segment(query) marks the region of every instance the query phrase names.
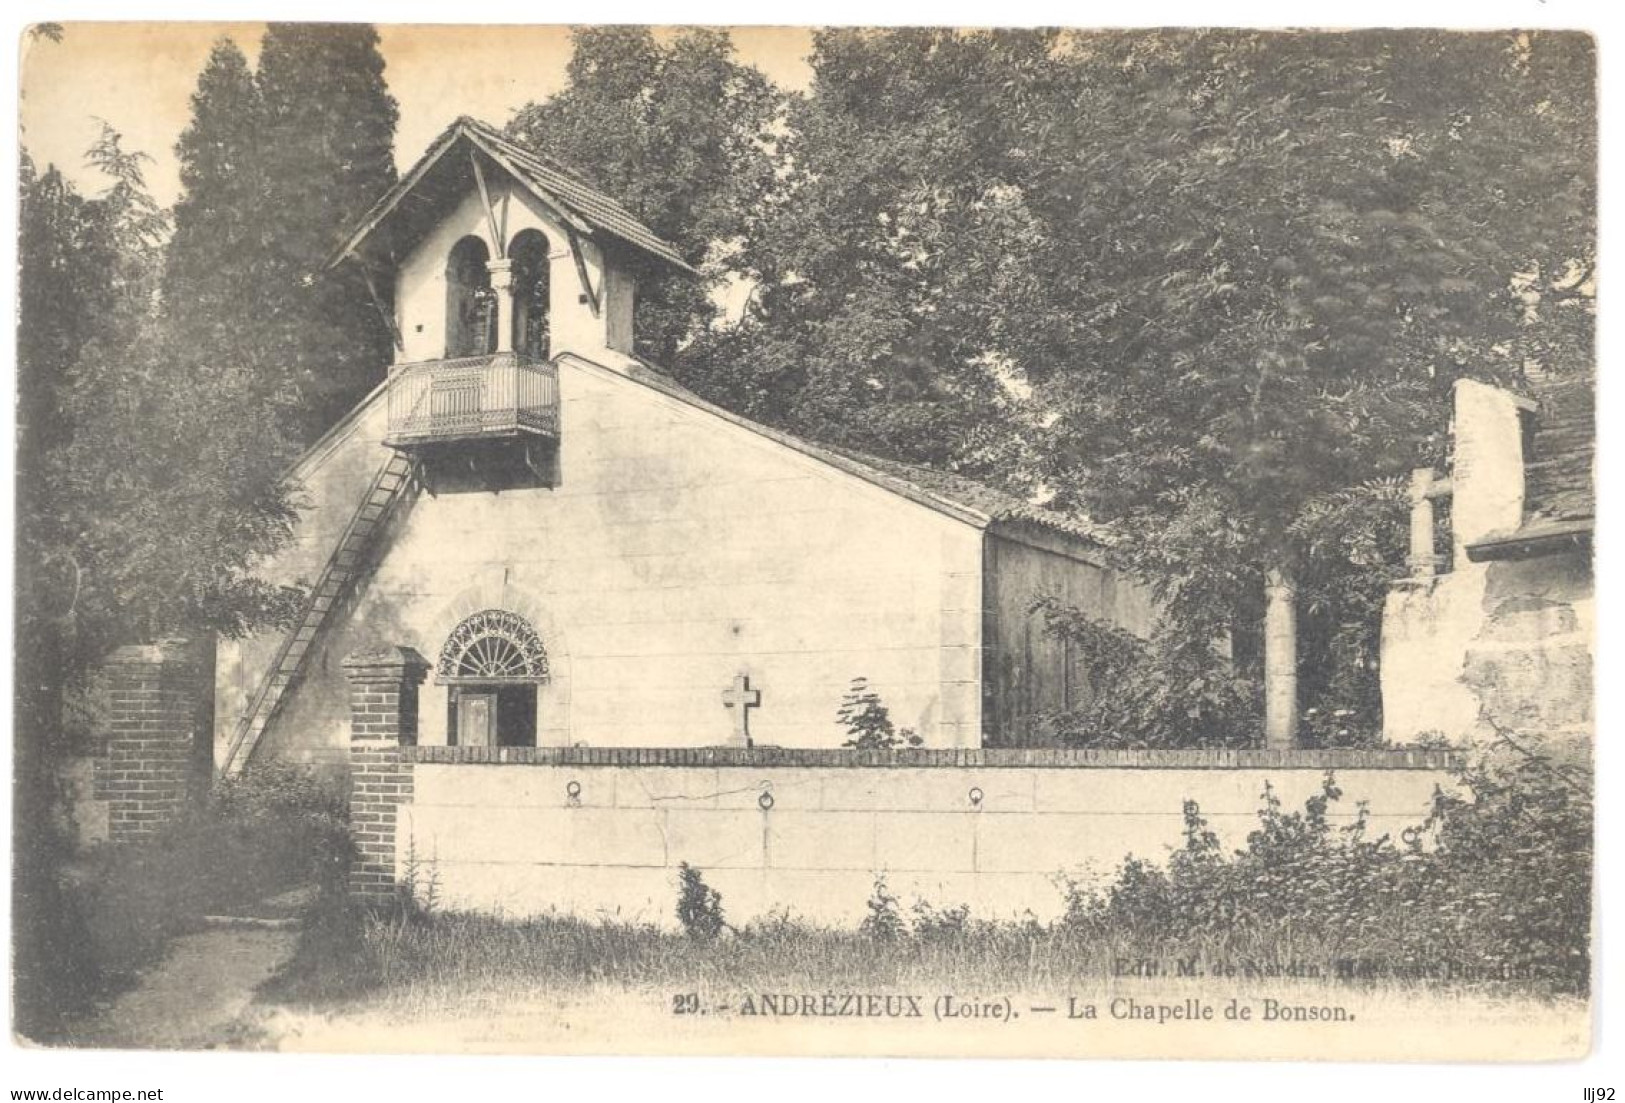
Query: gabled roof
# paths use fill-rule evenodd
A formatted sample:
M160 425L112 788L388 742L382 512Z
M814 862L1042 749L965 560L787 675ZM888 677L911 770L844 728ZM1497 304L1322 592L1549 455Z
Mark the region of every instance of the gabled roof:
M507 139L494 128L466 116L460 118L438 136L415 165L360 218L328 261L329 267L381 240L387 245L398 237L413 238L425 221L438 215L447 195L466 195L467 156L457 156L459 150L474 150L499 167L574 230L590 236L608 236L685 271L693 271L676 249L614 200L571 171Z
M1011 494L959 475L885 459L849 449L817 443L745 418L699 397L659 369L639 359L627 357L626 370L618 374L904 498L984 530L1012 524L1036 526L1061 537L1087 557L1104 565L1103 553L1114 541L1109 531L1084 519L1044 508Z

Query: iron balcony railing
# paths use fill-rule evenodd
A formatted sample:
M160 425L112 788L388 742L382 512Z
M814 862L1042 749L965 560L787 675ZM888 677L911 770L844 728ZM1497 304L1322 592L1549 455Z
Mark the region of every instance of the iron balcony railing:
M558 426L557 366L548 361L532 361L510 352L474 357L403 364L392 369L388 397L388 444L399 446L532 434L557 436Z

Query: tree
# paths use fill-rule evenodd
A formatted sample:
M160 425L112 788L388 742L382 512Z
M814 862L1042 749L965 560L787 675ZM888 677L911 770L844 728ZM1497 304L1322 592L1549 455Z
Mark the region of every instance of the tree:
M1052 33L1037 31L963 32L932 30L878 32L831 30L815 37L812 89L793 101L782 146L782 181L741 255L757 285L743 323L710 351L717 370L737 373L730 390L747 413L813 437L892 457L944 467L1020 489L1026 482L1020 442L1024 424L1020 380L1010 370L984 299L1015 252L1008 199L1020 155L1007 130L1013 107L1050 81Z
M380 380L391 356L391 335L381 312L374 306L363 274L350 264L329 273L323 268L345 228L395 182L392 148L398 109L385 84L376 30L367 24L271 24L263 39L256 79L261 117L256 160L261 179L252 218L260 236L263 273L258 292L239 304L244 329L241 344L274 357L297 395L297 435L307 443L331 426ZM201 113L190 133L196 143L207 133Z
M174 233L165 257L164 300L171 332L203 351L234 362L250 360L274 373L275 350L259 348L245 339L254 329L243 324L268 276L266 256L269 245L265 220L264 176L258 159L263 122L259 91L246 59L231 38L223 37L214 44L191 100L193 118L175 146L183 192L174 209Z
M275 435L254 399L259 385L252 367L203 355L169 333L157 309L166 220L145 190L141 155L124 151L118 133L106 126L89 159L111 182L96 199L83 199L52 170L40 175L23 162L20 345L21 388L40 415L25 427L19 454L16 875L18 1008L24 1030L38 1029L53 1008L84 994L83 961L76 956L74 917L64 904L59 881L65 846L55 824L57 769L63 747L75 737L63 703L111 646L169 635L241 635L252 627L285 622L298 595L254 578L254 560L289 538L293 516L288 489L279 481Z
M1584 35L1392 32L1322 35L1179 31L1096 34L824 31L815 41L813 86L789 111L781 181L740 255L758 285L743 324L704 347L717 401L815 437L1050 491L1055 506L1082 510L1121 533L1122 563L1159 588L1179 638L1160 645L1183 663L1222 663L1212 643L1229 636L1242 671L1257 675L1265 633L1279 688L1302 670L1307 699L1376 705L1375 652L1382 593L1403 552L1396 477L1442 457L1451 383L1460 375L1515 383L1532 362L1550 370L1589 372L1595 192L1593 49ZM1276 694L1275 735L1289 735L1297 710L1293 692ZM1359 667L1346 678L1334 655Z
M1049 413L1046 476L1071 501L1123 529L1137 567L1162 584L1183 629L1200 640L1257 605L1268 575L1281 621L1303 604L1331 605L1350 565L1322 561L1341 545L1309 538L1329 499L1369 485L1367 527L1392 527L1395 499L1378 480L1440 458L1452 379L1516 380L1532 351L1589 370L1588 312L1573 310L1557 350L1552 319L1531 319L1514 288L1520 272L1568 273L1589 264L1594 203L1589 40L1576 35L1476 35L1416 32L1313 36L1224 32L1178 32L1079 39L1068 56L1072 117L1034 111L1023 121L1042 169L1022 183L1023 201L1039 231L1008 297L1010 349ZM1373 601L1363 609L1322 608L1318 660L1332 628L1356 612L1374 643ZM1368 595L1398 559L1397 540L1374 562L1356 566ZM1299 665L1289 649L1273 658L1278 669Z
M158 246L166 221L145 191L141 156L123 151L118 133L106 125L86 158L111 181L102 196L86 200L52 166L40 174L25 154L20 177L18 526L17 535L19 670L18 717L43 738L59 725L62 687L85 664L86 649L79 647L81 601L87 579L74 552L84 515L68 506L72 473L65 457L91 432L83 413L97 404L95 370L105 357L133 343L149 324Z
M69 430L63 398L69 369L110 315L114 247L96 203L81 196L53 166L40 173L25 152L21 159L19 184L18 409L15 648L13 858L14 980L19 1030L32 1036L61 1004L71 1003L75 994L73 930L64 922L57 867L63 852L59 833L53 829L56 749L61 718L61 671L68 653L67 625L75 572L61 550L68 527L51 507L61 484L48 457Z
M525 105L507 127L511 137L583 174L677 248L703 274L700 280L662 266L643 272L637 309L637 352L683 376L690 363L686 347L718 320L718 309L710 293L730 275L732 257L774 181L773 127L781 112L781 96L757 70L736 61L725 31L690 29L664 45L643 27L602 27L575 30L568 87L545 102Z

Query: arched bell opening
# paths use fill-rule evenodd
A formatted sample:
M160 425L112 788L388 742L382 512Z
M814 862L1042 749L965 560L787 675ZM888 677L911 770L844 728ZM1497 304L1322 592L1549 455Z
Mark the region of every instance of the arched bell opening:
M489 250L484 241L472 235L461 238L450 251L446 271L447 314L446 323L446 359L487 355L496 350L496 301L488 268Z
M550 246L545 236L539 230L527 229L515 235L507 252L513 266L513 347L522 356L533 361L548 360L550 335Z

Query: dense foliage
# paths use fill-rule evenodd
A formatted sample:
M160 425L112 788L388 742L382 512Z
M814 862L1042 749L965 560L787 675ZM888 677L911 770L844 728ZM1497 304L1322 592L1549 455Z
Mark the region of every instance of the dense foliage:
M257 70L251 73L236 44L224 38L213 48L192 99L192 120L177 146L185 192L175 209L175 235L167 256L165 287L166 312L178 337L205 358L251 370L262 392L254 406L272 414L295 443L310 443L380 380L391 355L391 337L358 269L324 269L342 234L395 180L393 142L398 107L385 86L377 33L370 25L272 24L262 39Z
M1080 111L1067 119L1028 114L1036 173L1021 190L1035 245L1018 267L1024 281L1001 307L1012 352L1052 417L1039 453L1047 479L1060 495L1120 529L1130 561L1168 597L1179 630L1201 638L1256 618L1261 571L1275 565L1297 577L1300 603L1318 609L1304 624L1302 670L1328 669L1338 650L1374 649L1377 596L1398 558L1393 495L1350 496L1371 482L1441 458L1451 381L1460 376L1516 381L1525 358L1538 357L1553 371L1590 371L1589 307L1568 298L1594 257L1594 156L1590 42L1582 36L1370 32L1324 36L1181 32L1145 36L1089 36L1070 44L1069 78ZM1334 498L1351 539L1364 529L1382 554L1350 558L1347 539L1326 541L1307 529ZM1519 273L1538 272L1533 300L1525 299Z
M1190 641L1181 633L1164 630L1148 641L1049 598L1035 602L1034 611L1043 617L1046 631L1067 642L1075 669L1087 672L1088 691L1075 708L1042 718L1062 743L1081 747L1164 748L1195 746L1247 747L1256 744L1261 703L1256 682L1240 676L1209 641Z
M341 225L394 179L391 145L395 117L371 27L315 28L272 25L253 77L237 49L224 41L212 52L193 100L193 118L178 147L185 193L171 218L146 191L144 155L125 149L118 131L107 125L86 158L107 184L97 196L83 196L52 167L40 172L25 155L20 180L18 638L16 864L18 1007L24 1021L67 989L61 978L79 968L62 881L65 849L56 821L57 762L74 733L66 703L110 646L165 636L233 636L286 621L299 594L254 577L254 564L290 537L296 500L280 475L299 447L359 396L387 360L380 320L359 285L337 286L315 277ZM51 39L73 49L65 30Z
M1085 940L1131 932L1153 956L1232 955L1236 946L1267 947L1268 958L1249 961L1253 969L1289 967L1300 950L1299 965L1342 980L1517 980L1569 991L1587 991L1590 983L1593 813L1590 776L1541 757L1507 752L1464 773L1459 793L1440 794L1428 824L1399 840L1371 834L1363 808L1339 827L1332 818L1342 794L1331 774L1301 811L1289 811L1266 784L1257 826L1242 849L1227 855L1194 803L1185 804L1185 844L1173 852L1165 868L1139 857L1128 857L1105 888L1073 885L1065 925Z

